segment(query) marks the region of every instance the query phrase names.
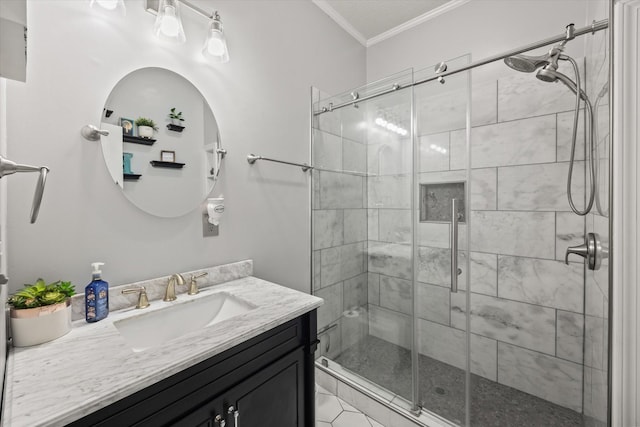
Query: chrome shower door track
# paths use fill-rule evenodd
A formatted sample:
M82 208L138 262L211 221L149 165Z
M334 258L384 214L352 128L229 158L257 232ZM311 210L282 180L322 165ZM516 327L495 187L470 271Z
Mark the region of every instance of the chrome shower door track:
M315 367L320 370L364 395L382 405L389 410L401 416L414 423L418 427L460 427L456 424L454 424L442 417L424 408L417 413L404 408L389 401L378 395L366 387L358 383L356 374L353 374L354 378L339 372L329 366L336 365L344 369L340 364L321 355L315 362ZM421 415L429 420L422 420L417 417ZM323 365L325 360L328 366ZM365 415L372 416L370 415L365 413ZM342 398L338 395L337 397Z
M351 97L356 98L336 105L331 104L318 110L313 112L314 116L329 112L348 106L381 96L403 89L442 79L445 77L469 70L484 65L535 49L563 41L567 39L567 33L545 39L514 49L473 62L465 66L439 73L434 76L427 78L406 85L395 84L390 88L362 97ZM579 28L572 33L574 38L578 36L607 29L609 26L609 20L605 19L600 21L594 21L591 25Z

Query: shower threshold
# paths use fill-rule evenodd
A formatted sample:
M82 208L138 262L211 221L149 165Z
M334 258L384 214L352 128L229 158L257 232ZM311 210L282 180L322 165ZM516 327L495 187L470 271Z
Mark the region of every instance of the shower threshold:
M451 423L435 414L424 411L414 411L410 402L402 397L391 392L346 369L336 362L325 357L319 357L316 361L316 372L321 372L337 380L340 384L335 391L336 395L368 416L375 419L386 427L393 427L399 424L398 417L402 418L401 426L406 426L410 423L417 427L458 427L458 425ZM369 413L367 409L373 406L378 406L374 413ZM386 410L386 414L381 414L381 409L376 403L382 405ZM317 383L321 384L321 380L317 378ZM364 395L364 403L362 395Z

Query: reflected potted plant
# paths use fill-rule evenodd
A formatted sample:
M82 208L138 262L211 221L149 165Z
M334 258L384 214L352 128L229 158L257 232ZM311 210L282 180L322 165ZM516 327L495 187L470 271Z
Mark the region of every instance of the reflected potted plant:
M140 117L135 121L138 131L138 136L149 139L152 139L154 135L154 131L158 131L158 128L153 120L148 118Z
M15 293L7 301L10 307L10 321L13 341L13 345L17 347L23 347L35 345L50 341L63 336L71 330L71 298L75 293L74 286L69 282L58 281L47 285L43 279L39 279L33 284L26 284L25 288Z
M181 122L185 122L181 112L176 112L176 108L174 107L170 109L169 117L172 122L166 126L170 130L178 132L182 132L185 127L181 125Z

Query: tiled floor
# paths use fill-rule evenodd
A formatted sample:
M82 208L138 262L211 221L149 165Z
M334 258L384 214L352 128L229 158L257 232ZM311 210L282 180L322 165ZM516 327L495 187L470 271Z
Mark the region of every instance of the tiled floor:
M547 426L552 427L573 427L582 425L582 416L573 411L531 395L472 374L471 387L472 398L471 407L471 424L476 427L510 427L514 426L529 427ZM343 368L384 387L393 393L406 398L411 397L411 354L408 350L372 336L368 336L365 340L343 352L336 360ZM419 367L421 403L422 407L456 423L463 424L465 417L464 393L465 387L465 378L464 371L449 365L421 355Z
M384 427L383 425L368 417L363 414L355 408L319 386L316 386L316 427Z

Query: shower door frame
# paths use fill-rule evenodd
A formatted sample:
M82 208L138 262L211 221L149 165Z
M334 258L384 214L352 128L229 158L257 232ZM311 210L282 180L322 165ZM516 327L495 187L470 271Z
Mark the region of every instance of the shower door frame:
M610 38L610 50L611 54L610 75L613 89L610 93L610 133L613 137L610 149L610 235L617 238L611 240L613 257L610 272L610 334L609 398L610 426L640 425L640 348L640 290L638 286L640 271L637 260L640 253L640 227L637 220L640 201L640 153L637 142L640 137L640 122L638 118L640 101L640 71L637 66L640 60L640 0L619 0L610 2L610 17L614 23Z

